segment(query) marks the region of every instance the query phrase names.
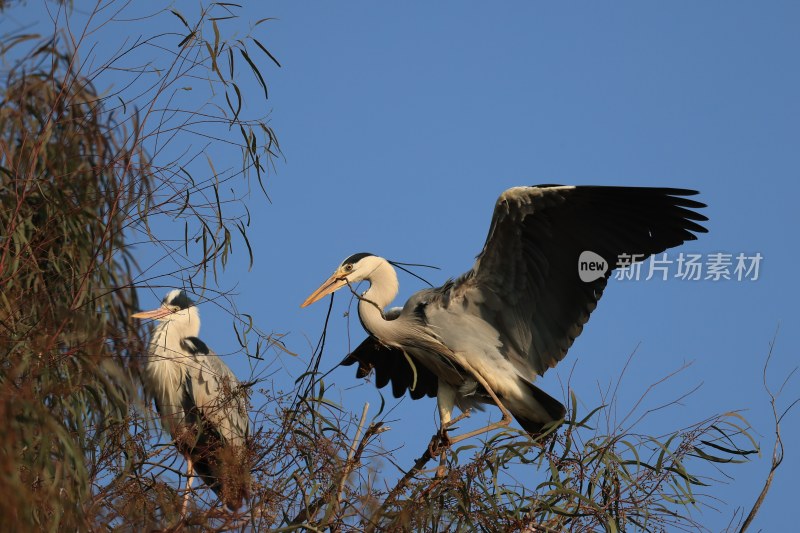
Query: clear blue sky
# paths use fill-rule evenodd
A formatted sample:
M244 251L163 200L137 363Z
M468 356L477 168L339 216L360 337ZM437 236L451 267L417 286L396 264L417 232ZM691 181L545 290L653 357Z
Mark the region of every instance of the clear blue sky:
M763 255L758 281L612 281L593 317L561 366L540 379L539 385L559 398L566 378L587 408L601 403L599 392L618 377L630 353L639 347L625 379L621 405L631 404L653 383L688 361L694 364L655 393L648 401L649 408L703 385L681 405L651 416L642 428L655 432L672 430L722 411L741 409L757 430L765 454L746 465L727 470L735 479L710 491L721 499L717 510L705 509L696 518L714 532L725 528L737 506L749 510L767 473L773 440L768 398L762 387L762 371L770 341L780 325L768 381L775 388L800 361L800 315L796 302L800 217L794 203L800 190L800 31L800 5L793 2L583 2L564 4L537 2L279 2L251 3L254 18L277 17L258 35L283 66L263 64L270 90L270 111L285 157L267 183L271 204L255 193L250 201L255 267L248 273L240 252L220 284L239 293L235 303L265 330L286 333L285 342L300 357L280 359L286 389L306 364L322 328L327 305L323 302L301 311L299 304L347 255L364 250L396 260L436 265L442 270L424 273L434 285L468 270L483 243L496 196L510 186L544 183L671 186L700 189L710 232L679 251ZM800 414L794 412L782 423L787 455L753 530L782 531L796 490L793 474L800 471ZM387 448L399 447L408 466L436 427L435 400L404 401L390 415L392 431L382 435ZM337 296L322 368L331 368L348 350L348 333L354 344L364 338L359 322L343 318L349 298ZM349 367L331 374L332 395L355 413L368 400L376 411L381 400L371 384L360 386ZM213 306L204 306L203 338L222 354L236 349L228 318ZM424 285L402 274L399 303ZM796 378L779 401L783 407L800 395ZM245 360L226 358L241 376L250 372Z

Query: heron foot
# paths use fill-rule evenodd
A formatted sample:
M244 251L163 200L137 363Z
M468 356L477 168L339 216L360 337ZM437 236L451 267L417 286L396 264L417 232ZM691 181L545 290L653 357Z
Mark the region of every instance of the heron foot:
M444 478L447 472L447 460L446 462L447 452L451 446L452 442L448 434L446 427L442 427L433 437L428 446L428 453L431 458L438 456L439 458L439 465L437 468L435 475L435 479L440 479Z
M440 463L436 471L435 478L440 479L446 475L446 454L454 442L450 437L448 431L451 428L457 423L471 415L471 410L467 410L455 418L443 423L441 428L432 438L428 446L428 453L431 458L439 456Z
M444 454L451 445L451 442L446 428L443 428L436 432L432 438L428 446L428 453L431 457L435 457Z

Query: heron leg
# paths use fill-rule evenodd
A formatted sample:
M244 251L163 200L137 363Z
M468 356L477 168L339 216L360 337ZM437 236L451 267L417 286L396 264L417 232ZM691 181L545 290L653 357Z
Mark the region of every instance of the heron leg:
M438 455L440 460L436 473L436 478L443 478L446 472L446 453L451 443L447 431L454 422L463 418L463 414L454 420L451 420L455 399L456 393L455 389L448 384L440 380L438 385L437 402L440 417L441 427L439 431L432 439L428 449L431 457Z
M193 473L193 465L191 457L187 457L187 481L186 488L182 510L182 515L185 515L188 507L189 499L191 493L191 489L194 478Z
M452 423L451 419L456 397L456 390L443 380L439 380L437 395L437 404L439 412L441 425L439 433L434 439L439 441L436 447L449 446L449 439L447 434L447 430ZM430 455L436 455L437 449Z
M473 376L486 391L494 402L502 412L503 416L501 420L497 422L467 433L454 437L447 437L451 445L461 441L490 431L498 428L507 427L511 422L513 417L500 400L482 376L479 373L472 371ZM451 422L451 424L462 418L460 417Z

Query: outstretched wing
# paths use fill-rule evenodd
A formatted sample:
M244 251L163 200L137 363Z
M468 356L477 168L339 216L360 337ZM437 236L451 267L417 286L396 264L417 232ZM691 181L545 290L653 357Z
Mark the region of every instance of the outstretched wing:
M240 446L245 444L249 431L249 420L247 410L247 389L242 386L228 366L202 341L195 337L188 337L181 340L181 346L192 355L192 361L188 366L187 372L191 388L190 394L198 411L218 432L226 443Z
M651 255L696 238L695 233L707 232L699 223L708 219L694 210L706 205L688 198L698 192L684 189L586 186L514 187L504 192L497 201L487 239L472 269L464 275L441 289L441 305L451 308L455 305L467 312L479 316L497 330L503 353L525 374L543 373L563 358L589 318L602 294L611 271L625 254L639 261ZM584 251L594 252L605 260L609 268L605 275L591 282L583 282L579 276L578 259Z

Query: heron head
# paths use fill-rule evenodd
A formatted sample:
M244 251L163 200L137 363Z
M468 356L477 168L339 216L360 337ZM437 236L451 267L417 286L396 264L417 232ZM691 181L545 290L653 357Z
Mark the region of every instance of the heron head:
M161 321L188 320L197 315L194 301L190 299L186 291L178 289L172 289L163 299L160 307L154 310L141 312L130 315L134 318L144 319L149 318Z
M368 278L370 275L384 260L370 253L358 253L350 256L343 261L329 278L302 303L300 307L305 307L319 300L325 296L334 292L345 285L353 284Z

